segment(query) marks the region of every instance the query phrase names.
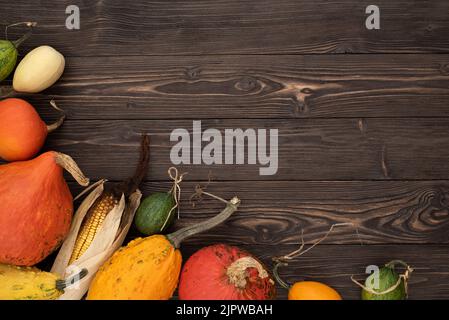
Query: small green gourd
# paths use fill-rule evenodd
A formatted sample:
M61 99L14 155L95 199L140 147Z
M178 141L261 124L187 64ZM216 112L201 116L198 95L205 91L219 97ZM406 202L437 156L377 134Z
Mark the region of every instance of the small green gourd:
M11 73L16 65L17 61L18 53L18 47L31 35L31 31L30 31L24 35L19 39L15 41L5 40L0 40L0 81L6 79ZM21 24L25 24L29 27L37 26L35 22L27 22L25 23L20 23L8 26L6 28L17 25Z
M368 276L363 287L361 295L362 300L403 300L407 299L407 282L413 269L401 260L394 260L381 267L378 272L375 272ZM405 274L398 274L394 268L398 263L406 268Z
M167 192L156 192L144 199L137 210L134 222L137 229L142 233L148 236L164 232L174 221L177 210L180 192L179 184L182 180L182 175L179 176L176 168L169 168L169 175L174 182L173 187ZM171 174L173 170L176 174Z

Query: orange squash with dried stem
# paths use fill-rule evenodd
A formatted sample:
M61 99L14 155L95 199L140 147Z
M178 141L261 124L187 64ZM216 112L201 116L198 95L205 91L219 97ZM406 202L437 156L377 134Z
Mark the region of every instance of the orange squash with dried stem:
M328 232L323 237L308 248L304 250L305 244L303 239L300 248L284 256L273 258L275 264L273 270L274 277L280 286L288 290L288 300L342 300L341 295L333 288L323 283L315 281L302 281L296 282L292 285L289 284L282 279L279 274L279 267L283 266L287 266L290 261L304 254L312 249L327 238L329 234L333 231L334 227L353 225L349 223L341 223L332 225Z

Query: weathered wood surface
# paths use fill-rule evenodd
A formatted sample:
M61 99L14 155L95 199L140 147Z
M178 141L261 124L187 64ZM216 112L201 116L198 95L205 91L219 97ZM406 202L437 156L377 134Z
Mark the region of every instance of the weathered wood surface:
M449 179L449 150L446 146L449 140L449 118L394 119L388 118L364 119L346 119L241 120L237 119L215 120L203 120L202 129L213 128L222 130L226 128L254 128L279 129L279 169L275 176L259 176L259 165L184 165L179 168L191 173L187 179L206 180L210 171L219 180L365 180L412 179ZM155 180L167 179L167 168L172 165L170 158L171 147L177 142L170 142L170 133L178 127L192 131L192 120L173 120L167 121L149 120L81 121L75 120L65 123L63 129L54 133L48 141L47 149L55 149L72 155L87 175L93 179L102 178L117 180L125 178L133 172L138 154L141 133L146 132L151 135L151 164L148 177Z
M207 187L208 191L227 199L236 195L243 201L240 209L224 224L215 228L214 231L198 235L185 242L190 245L206 245L221 241L237 245L243 244L280 245L294 244L299 242L303 233L305 242L312 243L320 239L334 223L352 223L353 227L338 227L327 238L327 243L350 244L425 244L438 244L449 243L449 181L351 181L299 182L293 181L271 182L264 181L232 182L210 182ZM206 196L199 202L195 201L194 208L191 198L197 185L206 186L207 181L182 182L182 193L180 205L180 219L176 221L173 230L211 217L223 209L223 204ZM156 191L167 191L172 186L167 182L150 181L143 184L141 189L145 197ZM71 182L72 193L77 194L82 190ZM139 236L138 231L132 230L130 237Z
M65 7L75 3L70 0L57 1L45 0L27 0L23 1L3 1L0 13L1 23L35 20L39 22L35 37L24 45L24 50L40 44L51 44L57 47L67 56L150 55L220 54L353 53L374 53L449 52L449 22L447 18L449 3L445 1L378 0L375 4L381 8L381 29L373 31L365 28L365 9L372 2L355 0L333 1L261 0L256 2L248 0L204 1L122 1L118 0L98 1L85 0L76 2L81 8L81 28L78 32L65 29Z
M449 117L449 59L447 55L395 55L350 55L296 56L208 56L158 57L136 56L131 57L69 58L64 76L57 84L42 94L26 96L45 117L51 117L55 112L48 107L48 96L55 98L71 119L182 119L221 118L265 118L370 117Z
M345 299L357 299L361 291L349 279L352 274L362 276L366 265L385 263L392 259L403 259L415 268L410 285L410 299L447 299L449 295L449 199L449 54L449 23L449 1L378 0L375 4L381 8L381 30L368 31L365 27L367 1L230 0L180 1L76 1L25 0L18 2L1 1L0 28L11 22L36 20L40 23L33 37L20 48L21 55L40 44L50 44L67 56L67 68L61 80L45 92L33 95L17 95L32 102L47 122L58 117L48 106L49 99L54 97L69 116L65 125L49 137L46 147L71 154L90 178L124 179L134 171L141 132L151 134L151 166L142 189L145 195L170 188L166 172L171 163L169 134L175 127L191 130L192 120L203 119L203 128L279 128L279 170L276 176L259 176L259 165L179 166L180 170L189 172L183 185L181 218L172 229L205 219L222 209L222 203L207 199L192 209L188 199L197 182L206 183L211 173L212 181L207 190L226 198L236 195L242 198L242 208L225 224L187 241L182 248L184 258L205 245L221 242L237 245L255 254L271 267L271 256L288 253L298 246L302 229L308 245L321 238L333 223L352 222L356 228L343 227L336 229L325 242L282 271L288 281L305 279L323 281L339 290ZM65 28L65 7L75 3L81 7L81 31L70 31ZM11 38L18 36L23 29L10 29ZM74 194L81 190L71 181L70 186ZM1 82L0 96L10 83ZM128 239L140 235L133 228ZM279 298L286 298L286 292L279 289ZM42 266L51 265L51 256Z

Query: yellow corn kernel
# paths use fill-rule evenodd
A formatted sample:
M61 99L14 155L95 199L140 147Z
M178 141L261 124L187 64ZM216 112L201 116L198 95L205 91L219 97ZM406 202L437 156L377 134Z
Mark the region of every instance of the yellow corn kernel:
M111 210L118 204L118 200L110 193L105 193L100 196L88 211L83 221L75 243L69 263L70 264L77 260L84 254L91 244L96 234L104 220Z

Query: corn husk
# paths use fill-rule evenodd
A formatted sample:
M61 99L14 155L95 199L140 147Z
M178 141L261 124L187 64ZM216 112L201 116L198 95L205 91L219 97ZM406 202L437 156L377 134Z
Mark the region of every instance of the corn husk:
M139 190L135 191L126 201L123 195L119 202L106 217L94 238L93 242L82 256L70 265L68 265L82 222L88 211L98 197L103 193L105 180L97 181L97 186L87 195L76 212L72 224L71 229L58 254L52 267L51 271L65 278L77 273L84 268L88 270L88 274L74 285L66 288L64 294L59 297L60 300L80 300L87 293L91 281L100 267L122 244L133 220L136 211L139 206L142 195Z

